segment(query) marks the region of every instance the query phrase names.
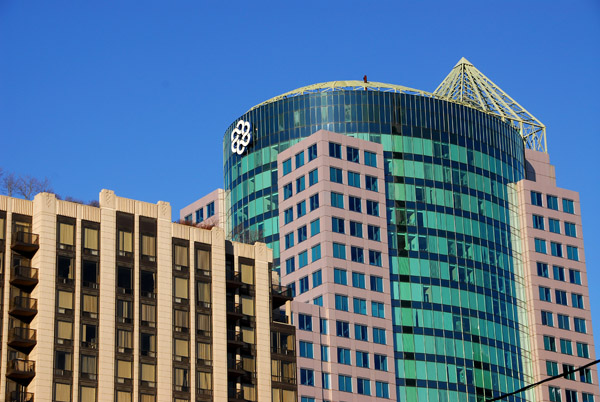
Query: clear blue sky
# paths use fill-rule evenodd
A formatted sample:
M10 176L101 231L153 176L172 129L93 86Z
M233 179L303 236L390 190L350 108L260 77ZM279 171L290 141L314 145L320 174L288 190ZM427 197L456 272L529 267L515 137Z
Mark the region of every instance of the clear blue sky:
M596 0L566 1L336 1L268 2L138 1L86 2L0 0L0 167L21 174L50 178L57 193L87 200L96 199L101 188L114 189L118 195L153 202L163 200L171 202L174 212L215 188L222 187L222 136L227 126L255 104L298 87L324 81L368 78L372 80L432 91L463 55L546 125L551 162L557 166L558 185L581 192L587 261L592 292L600 282L600 226L598 153L600 130L600 3ZM600 294L592 293L596 335L600 340Z

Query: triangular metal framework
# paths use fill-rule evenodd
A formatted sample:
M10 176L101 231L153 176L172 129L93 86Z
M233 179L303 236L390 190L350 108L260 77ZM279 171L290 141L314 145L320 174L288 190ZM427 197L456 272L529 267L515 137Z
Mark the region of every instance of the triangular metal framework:
M519 131L527 148L547 153L546 134L546 127L542 123L495 84L463 57L456 65L434 92L438 98L447 99L480 109L490 114L498 116L504 121L510 121Z

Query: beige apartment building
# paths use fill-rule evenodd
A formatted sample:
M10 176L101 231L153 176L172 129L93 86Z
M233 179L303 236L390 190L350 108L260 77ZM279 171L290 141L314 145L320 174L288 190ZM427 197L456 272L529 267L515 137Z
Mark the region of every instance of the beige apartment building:
M31 201L0 196L0 291L2 295L1 324L0 399L13 402L63 401L84 402L103 401L134 402L167 401L291 401L296 399L295 368L295 329L288 322L285 307L291 299L272 270L272 251L262 243L251 245L227 241L223 230L215 226L210 230L171 222L171 206L165 202L154 204L118 197L110 190L101 190L99 208L59 200L52 194L40 193Z

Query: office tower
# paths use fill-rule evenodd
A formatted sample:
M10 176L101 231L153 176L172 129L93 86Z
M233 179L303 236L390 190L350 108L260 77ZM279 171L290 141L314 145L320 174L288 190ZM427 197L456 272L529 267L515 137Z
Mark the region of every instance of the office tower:
M278 284L272 285L272 252L262 243L250 245L227 241L221 228L209 230L171 222L171 206L163 201L154 204L118 197L111 190L100 192L100 208L57 200L53 194L40 193L31 201L0 196L0 260L2 271L2 334L0 370L0 399L10 401L175 401L268 400L274 397L296 398L296 384L272 373L277 368L295 374L295 332L280 310L290 298Z

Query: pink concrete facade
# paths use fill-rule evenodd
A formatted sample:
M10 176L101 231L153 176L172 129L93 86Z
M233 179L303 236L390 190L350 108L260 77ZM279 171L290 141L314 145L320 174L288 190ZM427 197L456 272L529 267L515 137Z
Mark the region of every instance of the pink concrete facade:
M595 357L581 220L579 193L557 187L555 173L547 154L526 149L527 179L518 183L519 209L523 243L523 256L527 287L528 309L531 332L531 345L534 381L538 381L563 372L568 366L579 367L593 361ZM594 402L600 400L596 365L587 373L576 372L571 379L561 378L536 387L536 401L591 401L588 395L593 395Z
M225 229L226 220L225 216L226 212L225 203L225 191L222 189L217 189L212 192L197 200L196 201L180 210L180 220L187 220L196 224L205 223L203 224L212 225Z
M298 396L313 398L317 401L353 401L376 400L376 389L385 388L391 399L395 400L395 386L392 317L390 291L385 199L385 185L382 145L334 133L321 130L280 153L278 159L281 283L296 289L292 308L297 335ZM351 195L360 199L361 212L351 211L349 205ZM358 163L349 161L347 155L348 147L358 150L359 158ZM376 157L376 167L365 165L365 150ZM378 216L367 214L367 201L378 204ZM366 189L367 176L378 183L376 191ZM341 152L340 157L330 157L330 142ZM344 203L342 208L332 205L332 192ZM350 185L348 172L352 172L354 181L359 176L360 187ZM378 337L385 331L385 342L374 343L374 328ZM331 167L339 169L337 179L332 179ZM311 330L305 330L307 317L311 322ZM349 332L338 336L338 327ZM337 219L337 232L333 228L333 218ZM314 222L318 219L320 225L317 233ZM342 248L345 252L345 259L339 258ZM286 242L286 237L291 234L293 241ZM316 144L316 153L308 149ZM318 195L318 208L315 203L314 195ZM358 332L366 334L366 340L359 340L363 337ZM364 326L357 332L355 324ZM344 382L344 390L340 390L340 381ZM355 232L351 236L351 221ZM362 234L357 237L358 225ZM306 239L302 233L306 226ZM290 265L294 261L293 271Z

